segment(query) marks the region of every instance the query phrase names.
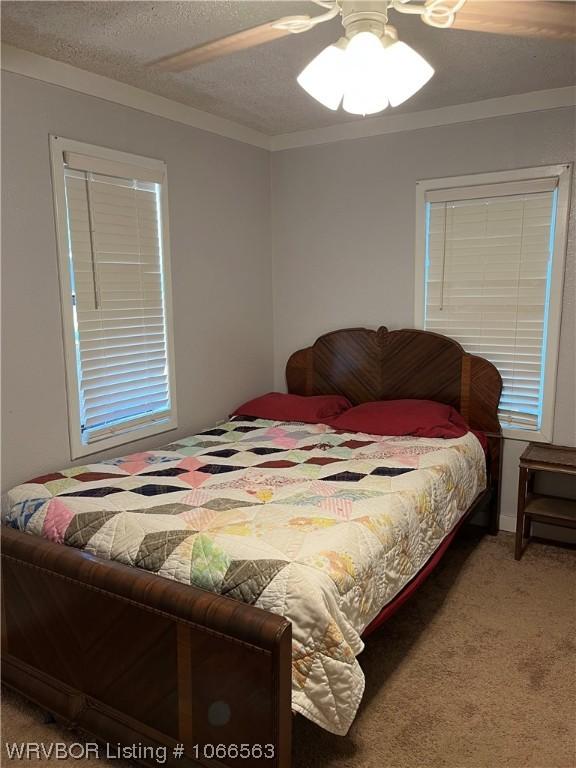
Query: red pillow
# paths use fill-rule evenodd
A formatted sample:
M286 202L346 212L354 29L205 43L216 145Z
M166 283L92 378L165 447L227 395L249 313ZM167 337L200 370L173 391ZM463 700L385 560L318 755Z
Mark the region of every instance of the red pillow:
M281 421L293 421L309 423L321 423L326 422L336 417L344 411L351 408L351 403L347 398L337 395L315 396L303 396L272 392L244 403L234 411L234 415L241 415Z
M468 426L460 414L452 407L441 403L425 400L390 400L368 402L351 409L329 422L334 429L380 435L452 438L461 437L469 431Z

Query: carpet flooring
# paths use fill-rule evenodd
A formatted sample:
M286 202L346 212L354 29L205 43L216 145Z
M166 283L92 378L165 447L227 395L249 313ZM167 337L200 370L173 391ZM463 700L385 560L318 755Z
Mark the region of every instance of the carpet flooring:
M477 536L471 529L460 535L432 575L413 597L377 634L368 639L360 659L367 678L366 694L356 719L347 737L332 736L300 717L294 719L294 768L576 768L576 552L537 543L531 544L519 563L513 560L513 536L502 533L497 538ZM4 691L1 710L3 742L38 741L78 741L78 734L59 725L47 723L41 711L10 691ZM122 768L121 760L80 760L83 768ZM72 760L32 761L36 767L77 763ZM17 764L7 759L3 743L1 765Z

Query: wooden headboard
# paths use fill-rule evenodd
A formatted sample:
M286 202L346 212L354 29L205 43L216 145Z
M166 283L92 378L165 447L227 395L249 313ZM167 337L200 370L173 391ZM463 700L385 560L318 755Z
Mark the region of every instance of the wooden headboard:
M462 414L472 428L497 436L501 431L497 413L502 386L501 376L495 366L483 358L466 353L459 343L448 337L425 331L410 329L389 331L384 326L376 330L361 328L339 330L320 336L312 346L295 352L288 361L286 369L287 386L290 393L306 395L323 394L342 394L354 404L377 400L398 399L428 399L452 405Z

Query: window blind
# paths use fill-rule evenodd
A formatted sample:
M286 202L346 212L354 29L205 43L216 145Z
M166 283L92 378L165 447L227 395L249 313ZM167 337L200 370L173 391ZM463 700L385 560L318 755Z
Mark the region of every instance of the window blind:
M66 166L64 173L73 297L82 442L89 443L170 417L170 394L162 265L162 240L160 208L160 185L156 182L95 173Z
M556 198L556 180L546 179L508 187L501 183L498 190L475 188L459 191L439 190L427 195L427 243L425 313L425 328L445 334L459 341L466 350L486 358L496 365L503 377L503 391L500 403L500 420L504 427L519 430L539 430L541 421L548 304Z

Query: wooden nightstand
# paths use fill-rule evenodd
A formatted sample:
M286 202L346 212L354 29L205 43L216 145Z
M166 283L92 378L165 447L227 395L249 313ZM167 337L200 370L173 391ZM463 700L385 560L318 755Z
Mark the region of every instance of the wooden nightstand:
M533 493L534 476L537 471L576 475L576 448L539 444L530 444L520 458L519 471L518 504L516 532L515 559L519 560L531 535L531 525L533 521L554 525L576 528L576 500L561 498L549 495Z

